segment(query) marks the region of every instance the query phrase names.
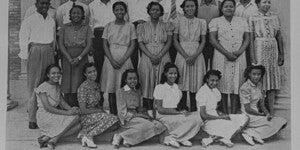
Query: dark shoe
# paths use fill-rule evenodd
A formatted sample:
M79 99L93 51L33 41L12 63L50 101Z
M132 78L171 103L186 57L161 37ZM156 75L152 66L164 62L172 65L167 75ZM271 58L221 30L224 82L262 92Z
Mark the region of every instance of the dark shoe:
M29 129L37 129L38 127L36 122L29 122Z
M40 146L40 148L47 147L47 143L51 138L44 135L42 135L42 136L38 138L38 142Z

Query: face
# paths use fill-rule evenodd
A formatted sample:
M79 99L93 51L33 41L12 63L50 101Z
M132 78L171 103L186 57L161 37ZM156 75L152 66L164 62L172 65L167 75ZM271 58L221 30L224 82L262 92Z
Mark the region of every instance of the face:
M208 79L206 80L207 84L209 87L210 88L212 89L217 87L217 86L219 82L219 80L218 76L214 75L210 75Z
M261 76L262 74L260 69L252 69L250 73L249 72L249 76L251 81L252 82L256 84L261 80Z
M115 13L116 18L121 19L123 19L126 13L125 8L121 5L117 5L114 10L114 15Z
M82 21L83 15L83 14L82 10L76 7L74 8L73 8L70 15L71 17L72 22L76 22L75 23Z
M125 81L128 86L133 89L135 88L138 82L137 76L136 73L129 73L128 72L127 77Z
M222 9L222 13L223 11L224 16L233 16L235 11L235 7L233 3L234 2L228 1L226 1L223 6Z
M170 83L175 83L176 80L178 75L176 68L169 68L168 72L165 73L165 75L167 78L167 82Z
M154 19L158 19L159 18L161 13L159 5L153 5L149 11L149 13L150 17Z
M194 16L196 10L196 6L194 2L192 1L187 1L186 0L185 5L183 9L186 14L190 16Z
M43 15L46 15L48 10L49 10L50 4L50 0L38 0L37 4L36 2L37 12Z
M261 1L258 5L259 10L260 10L264 12L268 12L271 6L271 0L261 0Z
M47 75L49 79L50 82L57 83L59 82L61 76L61 72L59 68L57 67L53 67L53 69L52 67Z
M85 74L84 75L86 76L87 80L95 81L97 77L97 71L95 67L93 66L86 68Z

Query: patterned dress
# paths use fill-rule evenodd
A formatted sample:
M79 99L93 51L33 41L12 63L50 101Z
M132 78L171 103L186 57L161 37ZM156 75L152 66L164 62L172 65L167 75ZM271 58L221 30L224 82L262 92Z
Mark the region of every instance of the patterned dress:
M200 128L203 123L201 118L199 112L191 112L191 114L187 116L183 115L184 114L174 115L166 115L158 113L157 114L156 118L166 126L168 130L168 134L164 135L164 140L173 140L179 142L181 142L189 140L192 138L199 132ZM154 91L154 95L153 95L156 100L162 100L162 107L165 108L176 108L182 96L182 93L179 88L177 84L175 84L171 86L169 84L165 83L163 84L159 84L156 86Z
M213 61L212 68L221 72L222 72L222 77L220 80L218 89L219 89L221 93L230 94L238 94L239 88L243 81L243 74L246 67L246 61L245 52L240 55L235 61L230 61L221 53L216 49L215 50ZM243 36L245 32L249 32L249 27L247 22L245 18L237 17L234 16L230 22L227 21L224 16L220 16L222 17L214 18L209 24L209 28L210 32L217 32L218 37L216 38L219 42L227 51L232 52L239 50L242 44L243 40Z
M157 55L161 52L164 47L166 42L167 42L167 37L172 34L174 28L171 23L167 23L159 22L156 27L155 29L153 25L149 20L148 22L138 25L137 30L138 41L144 43L146 47L150 52L151 54L156 55ZM142 53L138 69L142 86L142 95L144 98L153 99L153 93L154 87L158 84L160 80L160 76L163 71L163 68L166 63L171 61L170 58L168 51L162 58L160 63L157 65L153 65L151 62L150 58L144 53Z
M246 133L251 136L256 137L258 137L262 139L268 138L275 134L287 124L287 120L283 118L279 117L274 117L269 122L265 116L259 116L248 114L246 112L244 106L246 104L250 104L250 107L254 110L258 111L257 105L260 100L264 98L263 94L262 93L262 85L260 84L256 85L249 80L248 80L241 86L240 91L240 93L239 93L242 106L241 107L243 112L247 114L250 118L250 120L244 131Z
M189 19L182 15L178 15L174 22L175 28L174 33L179 34L179 41L181 46L187 54L187 55L191 56L198 52L199 45L201 35L206 35L207 29L207 25L205 20L201 19L195 17L191 19ZM197 57L194 64L190 66L191 65L187 65L186 61L183 56L179 53L178 53L177 57L176 55L175 63L178 67L181 78L179 80L179 86L182 91L189 91L195 93L200 89L204 75L206 71L204 58L202 53Z
M109 44L109 49L113 58L117 61L120 61L127 51L128 47L129 47L130 41L136 39L136 33L134 25L128 22L127 22L123 25L117 25L114 21L107 24L103 32L102 38L107 40ZM106 56L105 58L100 79L101 87L101 91L103 92L114 93L120 88L121 77L123 72L128 69L133 68L133 66L131 60L129 59L124 63L120 69L114 69L109 60Z
M75 30L75 27L71 24L73 23L67 23L58 31L59 38L62 38L64 41L64 45L68 54L73 58L75 58L79 56L83 51L87 45L87 39L89 39L93 38L93 34L88 24L82 24L81 28L79 30ZM65 93L76 93L78 88L80 85L84 80L82 73L83 71L83 65L88 62L88 57L87 55L82 58L82 60L80 60L78 65L71 65L67 58L63 55L62 62L62 70L63 74L62 75L62 92Z
M80 134L85 135L89 137L92 137L100 134L118 122L118 118L116 116L106 113L102 112L104 113L96 113L84 115L81 116L82 131L81 129ZM86 103L86 108L88 109L90 108L97 109L99 105L100 95L100 86L98 83L85 80L78 89L78 102L81 103Z
M211 120L207 120L205 121L203 127L202 125L203 130L209 134L209 135L213 135L218 136L229 139L238 131L242 129L246 124L248 120L248 119L245 114L230 114L230 120L219 119ZM206 110L206 113L213 116L219 116L216 110L218 101L221 101L221 95L220 91L216 88L212 89L209 88L207 84L204 84L197 93L196 96L198 111L200 111L200 106L205 106Z
M46 93L49 103L52 107L56 107L60 104L62 99L61 96L61 90L59 86L57 85L52 85L47 82L44 82L40 85L34 90L36 94L37 98L38 108L36 117L37 119L37 123L41 133L41 135L45 135L51 137L51 138L56 136L62 133L70 124L70 123L79 116L73 115L75 116L61 115L51 113L45 110L41 99L37 94Z
M280 89L281 85L281 71L277 61L278 61L278 47L276 38L275 38L278 31L280 31L280 24L278 16L273 13L270 12L265 15L264 15L258 11L257 12L253 17L250 17L250 31L254 33L255 39L254 43L255 47L257 62L262 65L266 68L266 73L264 77L263 78L263 89L266 90L276 89Z
M135 114L137 114L137 109L140 105L141 94L140 90L131 90L126 84L126 86L122 88L117 91L117 101L118 115L120 120L122 124L125 124L121 127L125 129L126 130L122 132L121 131L120 136L131 145L135 145L151 138L152 137L161 133L166 129L164 125L158 121L154 120L152 121L139 117L134 117Z

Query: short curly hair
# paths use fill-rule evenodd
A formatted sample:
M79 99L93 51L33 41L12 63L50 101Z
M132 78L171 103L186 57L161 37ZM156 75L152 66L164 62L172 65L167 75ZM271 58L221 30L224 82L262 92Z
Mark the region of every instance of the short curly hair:
M164 12L164 8L163 7L160 3L156 2L150 2L147 7L147 12L150 16L150 10L152 7L153 6L159 6L159 8L161 12L160 16L163 16Z
M262 78L265 74L266 70L264 66L260 65L252 65L250 66L249 66L245 69L244 74L244 76L246 80L250 79L250 75L249 77L250 72L254 69L258 69L261 70L261 76Z

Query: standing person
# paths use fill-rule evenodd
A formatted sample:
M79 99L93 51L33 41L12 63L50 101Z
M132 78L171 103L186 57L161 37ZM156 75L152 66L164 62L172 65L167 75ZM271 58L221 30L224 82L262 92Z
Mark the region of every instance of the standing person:
M168 145L178 148L181 146L179 144L190 147L193 145L189 140L195 136L199 131L202 124L202 121L198 112L188 112L185 110L177 110L177 106L182 96L182 94L177 84L180 76L178 69L176 65L172 63L168 63L164 66L164 70L161 76L161 80L159 84L155 87L154 94L153 94L155 101L155 108L157 111L157 119L161 122L166 126L168 130L168 134L163 137L163 144Z
M152 1L158 1L156 0L123 0L128 6L128 13L129 21L134 24L135 28L137 28L137 25L144 22L149 21L149 16L146 9L147 5ZM134 50L131 56L131 60L135 69L137 69L137 68L139 61L139 53L138 45L136 45Z
M80 111L78 107L72 107L67 104L64 100L61 92L59 82L61 75L61 69L57 66L51 63L45 70L45 78L44 76L45 81L41 84L34 90L37 97L38 106L37 115L37 122L40 129L41 135L38 139L41 148L47 146L50 150L54 150L56 144L61 137L65 137L73 134L77 132L81 129L80 120L80 116L79 118Z
M202 19L196 18L198 8L198 4L196 0L184 0L181 6L184 12L184 16L178 16L174 23L175 27L174 36L174 45L179 53L176 57L175 64L178 66L181 77L179 80L179 88L183 91L183 95L181 100L178 106L181 109L186 109L187 97L187 93L190 92L190 111L196 111L197 109L195 97L196 93L200 88L202 84L203 79L205 72L205 63L204 58L202 52L206 41L205 37L207 29L206 21Z
M61 51L63 55L62 60L62 67L63 71L62 82L62 91L68 104L72 106L78 106L77 97L77 90L80 85L84 80L82 75L83 69L84 64L88 62L87 54L91 48L93 35L91 30L87 23L83 23L84 17L84 10L82 6L78 5L74 5L70 11L70 18L71 22L66 24L60 29L58 33L59 37L59 46Z
M279 90L281 86L281 81L282 77L280 65L281 67L284 63L284 55L283 42L281 32L280 21L277 14L270 11L271 4L271 0L255 0L260 10L252 17L250 17L250 28L251 46L250 44L252 55L252 64L260 64L266 67L266 74L263 78L263 90L266 91L267 97L267 107L271 114L274 115L274 106L276 90Z
M199 6L198 10L198 14L197 16L198 18L206 20L207 26L213 18L216 18L220 16L219 11L219 0L198 0ZM203 50L203 54L205 61L206 69L207 71L212 69L212 63L214 51L214 48L209 41L209 34L206 34L206 42ZM207 30L208 32L210 31L208 30Z
M29 115L29 129L37 129L36 118L37 105L36 96L34 92L34 88L35 88L42 83L42 79L45 74L45 70L47 66L54 63L55 31L55 23L54 19L49 16L47 12L48 12L50 4L50 0L37 0L36 3L37 11L22 22L19 34L19 40L21 52L17 55L23 59L27 60L27 85L29 94L28 107L27 111Z
M283 118L279 117L274 117L274 114L272 114L266 109L264 101L265 101L264 95L263 93L261 81L266 72L265 67L261 65L256 66L250 66L245 70L245 74L246 81L241 87L239 93L242 106L242 111L249 116L250 120L242 134L243 138L251 145L255 145L254 141L264 145L264 139L268 138L278 133L281 129L285 128L287 124L287 120ZM262 109L262 112L258 111Z
M96 148L97 146L93 141L93 137L102 133L108 129L117 127L118 119L117 117L111 114L106 113L103 109L99 102L101 96L100 93L100 84L96 82L97 75L97 71L95 65L92 63L86 63L83 67L83 73L86 79L79 87L78 90L78 100L81 112L81 120L82 128L80 132L78 137L81 138L82 146L87 146L91 148Z
M219 89L222 94L222 98L223 108L224 113L233 113L233 114L237 112L238 104L238 92L239 88L242 83L243 79L243 71L246 66L246 60L244 51L247 47L249 43L249 27L247 22L245 18L238 17L234 16L235 6L235 0L224 0L221 4L221 11L223 15L220 17L213 19L212 20L209 25L210 35L210 40L211 44L215 47L215 51L213 60L213 64L212 68L221 71L223 74L223 78L220 79ZM230 98L231 102L231 111L229 112L227 106L227 99Z
M253 1L255 0L239 0L239 2L237 2L235 14L235 16L242 17L247 19L248 22L250 18L250 17L254 15L258 10L258 8L255 2ZM250 46L251 45L249 45L246 50L246 58L247 66L251 65Z
M118 116L121 122L122 128L126 130L114 135L112 144L113 144L115 148L118 148L123 139L123 145L127 147L133 146L138 144L151 138L156 135L160 134L166 129L164 125L157 121L152 119L143 108L141 102L141 93L139 81L137 72L133 69L127 69L122 75L121 84L121 88L117 92L117 100Z
M84 9L84 11L85 21L83 22L88 23L89 21L89 10L87 5L77 0L68 0L68 1L58 7L56 13L56 19L58 31L64 24L70 23L71 22L70 18L69 13L71 9L74 5L79 5L83 7Z
M206 74L203 80L204 84L199 90L196 95L198 110L201 116L204 121L203 130L209 134L209 137L202 139L202 146L206 147L210 144L215 141L219 141L224 144L228 147L232 147L234 145L231 140L236 134L240 132L243 127L248 123L249 119L245 114L224 114L221 112L217 111L217 105L220 100L221 102L221 94L217 87L218 83L221 78L221 72L217 70L209 70Z
M130 59L129 59L133 52L135 45L135 41L137 38L135 29L134 25L124 20L124 17L127 12L127 6L123 1L113 3L113 10L115 17L116 15L116 20L107 24L105 27L102 38L103 38L103 45L105 53L105 58L103 67L100 81L101 85L101 92L108 92L108 98L110 110L110 113L117 115L116 96L116 91L120 85L121 75L126 69L133 68L132 64Z
M98 74L96 81L96 82L100 83L100 77L102 70L104 59L104 57L105 53L104 53L102 36L103 34L104 28L106 24L115 20L115 15L113 14L112 7L113 3L120 0L94 0L88 5L90 12L90 20L89 18L90 23L89 23L93 32L94 36L92 40L93 51L93 55L94 61ZM103 96L103 92L101 92L100 105L103 106L104 99Z
M163 15L164 10L162 6L157 2L150 2L147 7L147 11L150 16L151 20L137 26L137 33L139 44L142 54L138 68L139 75L141 76L142 92L143 102L143 106L148 110L153 110L153 91L155 87L160 81L160 76L163 70L163 66L170 61L170 58L168 52L172 42L172 36L174 28L171 23L164 23L158 19Z
M173 22L178 16L183 15L183 11L181 7L180 6L183 2L183 0L158 0L159 3L163 6L164 10L164 15L162 17L163 22ZM169 54L172 62L174 63L176 58L177 52L173 44L172 44L169 50Z
M30 6L26 11L24 17L25 20L27 18L36 12L37 11L37 7L35 3L34 5ZM53 8L50 4L49 9L47 12L50 17L54 19L55 19L55 12L56 12L55 8Z

